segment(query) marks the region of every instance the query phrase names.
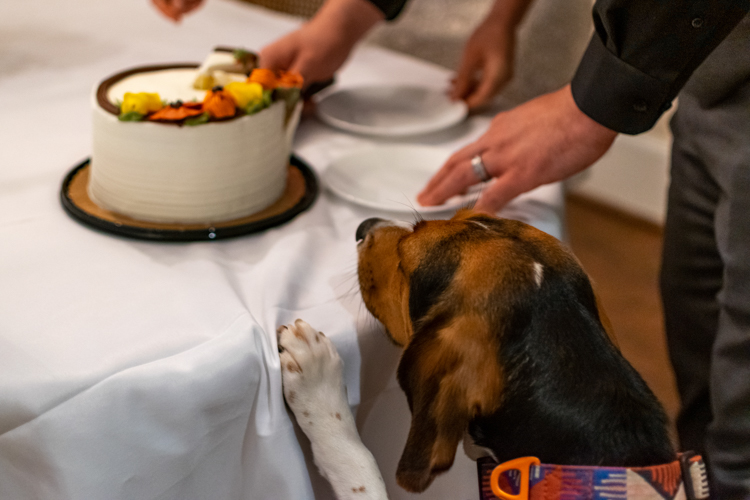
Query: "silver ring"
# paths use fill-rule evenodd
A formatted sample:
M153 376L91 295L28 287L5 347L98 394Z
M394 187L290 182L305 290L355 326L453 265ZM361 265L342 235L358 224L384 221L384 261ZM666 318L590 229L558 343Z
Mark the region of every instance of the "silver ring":
M477 177L481 182L487 182L491 177L486 168L480 155L475 155L471 160L472 169Z

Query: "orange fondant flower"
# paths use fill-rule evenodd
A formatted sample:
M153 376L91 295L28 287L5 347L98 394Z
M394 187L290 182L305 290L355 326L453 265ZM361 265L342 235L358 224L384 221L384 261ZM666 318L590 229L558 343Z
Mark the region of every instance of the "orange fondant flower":
M182 106L187 108L197 110L201 110L202 113L203 111L203 103L195 101L190 101L192 102L187 102L182 104Z
M277 80L277 87L291 87L302 88L304 81L303 77L299 73L288 71L280 71Z
M204 112L202 103L183 103L178 101L162 108L148 117L149 120L156 121L179 121L188 118L200 115Z
M215 87L215 88L207 92L203 102L203 110L207 112L214 118L226 118L234 116L236 112L236 102L230 93L226 91L221 87Z
M253 83L258 83L262 85L264 89L269 90L276 88L277 84L276 76L272 70L264 68L255 68L251 73L246 82Z

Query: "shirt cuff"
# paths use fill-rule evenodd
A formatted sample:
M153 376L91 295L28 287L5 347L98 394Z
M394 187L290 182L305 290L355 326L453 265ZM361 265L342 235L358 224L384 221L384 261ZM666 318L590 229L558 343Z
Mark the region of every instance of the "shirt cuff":
M571 89L574 100L579 108L588 116L602 125L618 132L629 134L636 134L649 130L663 113L671 106L671 91L670 84L648 75L620 59L608 50L595 31L571 84Z
M385 15L385 19L388 21L395 19L400 13L405 5L407 0L369 0L372 4L378 8Z

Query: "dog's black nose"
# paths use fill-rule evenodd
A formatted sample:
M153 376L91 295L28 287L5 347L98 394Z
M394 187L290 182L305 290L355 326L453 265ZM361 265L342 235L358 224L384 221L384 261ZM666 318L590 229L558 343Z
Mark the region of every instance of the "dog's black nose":
M356 231L356 241L358 242L364 240L367 235L374 225L384 221L384 219L376 218L369 218L362 222L358 227Z

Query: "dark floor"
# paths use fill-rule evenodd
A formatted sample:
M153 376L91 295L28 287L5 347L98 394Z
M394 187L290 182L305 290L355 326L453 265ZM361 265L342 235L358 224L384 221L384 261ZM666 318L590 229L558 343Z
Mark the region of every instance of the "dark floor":
M679 401L667 353L658 288L658 274L662 239L661 230L657 227L617 212L579 197L569 197L566 204L568 226L570 241L573 250L594 282L594 286L609 317L622 352L641 374L664 406L673 422L677 411Z

